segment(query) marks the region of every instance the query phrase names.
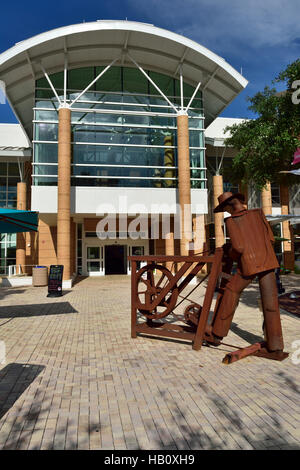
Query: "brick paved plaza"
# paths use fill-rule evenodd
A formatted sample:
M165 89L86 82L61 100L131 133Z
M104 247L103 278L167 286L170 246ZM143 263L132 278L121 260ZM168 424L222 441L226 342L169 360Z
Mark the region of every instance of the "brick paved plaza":
M138 336L137 340L130 337L130 277L109 276L105 278L83 279L60 298L47 298L47 288L36 287L20 288L0 288L0 339L6 344L6 362L0 365L0 449L7 449L232 449L300 449L300 366L292 363L293 341L300 340L300 319L282 311L282 320L286 350L291 353L289 358L282 362L250 357L230 365L222 365L223 356L233 348L223 345L218 348L204 347L199 352L193 351L190 343ZM258 284L252 284L243 295L229 335L224 342L238 347L261 339L262 313L257 309ZM287 291L299 285L299 275L282 278ZM200 302L204 291L202 287L191 296Z

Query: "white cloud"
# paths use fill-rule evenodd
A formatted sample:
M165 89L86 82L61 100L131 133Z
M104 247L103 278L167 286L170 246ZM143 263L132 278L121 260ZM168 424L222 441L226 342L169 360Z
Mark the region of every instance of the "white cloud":
M290 44L295 38L300 37L299 18L299 0L173 0L128 0L128 4L132 9L141 14L151 23L179 33L185 36L210 46L226 49L234 47L239 41L255 48Z

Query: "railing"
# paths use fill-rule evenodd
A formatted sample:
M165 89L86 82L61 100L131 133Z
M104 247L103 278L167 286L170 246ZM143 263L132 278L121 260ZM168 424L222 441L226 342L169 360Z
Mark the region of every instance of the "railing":
M35 267L40 266L36 264L30 265L24 265L18 264L20 265L12 265L8 266L8 277L10 277L22 275L28 275L28 271L31 271L33 267ZM50 265L45 264L42 266L50 267ZM26 268L32 268L27 270Z

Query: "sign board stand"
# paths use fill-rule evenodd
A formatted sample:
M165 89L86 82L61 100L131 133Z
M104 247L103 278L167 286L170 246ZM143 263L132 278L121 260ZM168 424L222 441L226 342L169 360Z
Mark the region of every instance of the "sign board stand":
M48 293L47 297L58 297L62 295L62 288L63 270L64 266L62 265L51 265L48 280Z

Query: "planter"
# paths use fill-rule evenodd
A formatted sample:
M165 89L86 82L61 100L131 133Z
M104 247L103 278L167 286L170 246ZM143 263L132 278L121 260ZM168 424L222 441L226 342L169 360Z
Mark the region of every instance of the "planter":
M32 285L35 286L47 286L48 284L48 268L45 266L37 266L32 269Z

